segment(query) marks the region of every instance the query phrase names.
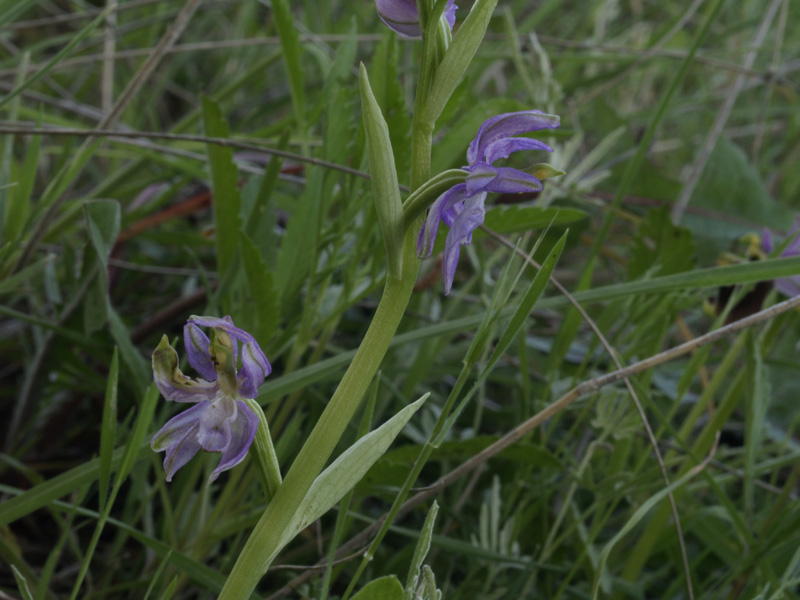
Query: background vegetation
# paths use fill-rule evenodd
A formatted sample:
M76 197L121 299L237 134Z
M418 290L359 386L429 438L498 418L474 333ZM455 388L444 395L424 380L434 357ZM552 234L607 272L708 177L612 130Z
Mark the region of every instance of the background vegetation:
M369 322L386 269L366 169L356 70L363 60L390 127L401 184L408 184L409 128L419 45L394 36L379 23L373 2L292 2L293 39L275 37L281 21L266 0L134 0L82 1L21 0L0 3L0 155L0 477L0 591L6 597L79 598L214 598L263 508L263 497L250 461L204 486L217 456L199 455L167 485L160 462L146 442L176 409L147 395L150 353L163 333L176 338L189 314L228 315L257 337L275 370L260 392L283 469L287 468L321 412ZM765 226L785 236L800 205L799 18L790 0L689 1L611 0L502 0L475 60L437 125L432 172L463 165L466 148L481 122L496 113L536 108L562 116L549 161L568 174L548 181L539 197L495 197L485 224L511 243L481 234L463 253L453 292L444 298L436 255L425 263L405 320L362 415L352 424L351 443L361 420L378 424L427 391L433 395L351 496L323 520L311 526L282 554L258 589L260 597L341 598L367 543L344 544L386 512L473 347L472 383L487 368L491 349L511 312L489 319L516 246L542 260L568 227L567 246L554 275L581 303L626 366L782 299L761 282L800 271L800 263L765 259L756 238ZM791 311L630 378L648 420L674 491L675 513L670 510L663 473L629 390L620 382L583 397L470 474L434 491L440 508L427 561L447 599L539 598L641 598L800 598L800 532L798 415L800 314ZM429 486L577 384L618 368L586 320L550 285L521 332L481 384L416 483ZM390 530L357 587L386 573L405 578L431 499L408 510ZM347 555L332 570L308 568L340 546ZM529 267L506 303L516 306L536 271ZM196 136L233 139L234 147L205 142ZM161 45L170 27L180 36L170 48ZM232 154L239 172L220 168ZM472 2L462 0L459 23Z

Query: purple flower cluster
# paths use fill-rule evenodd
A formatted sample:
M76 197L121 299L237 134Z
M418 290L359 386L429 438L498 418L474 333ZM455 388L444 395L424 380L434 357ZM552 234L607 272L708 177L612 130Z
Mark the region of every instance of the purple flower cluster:
M243 460L254 438L260 419L242 398L256 398L258 388L271 371L270 364L253 336L234 326L230 315L223 318L191 316L184 328L184 342L188 355L188 363L203 377L196 379L185 376L178 367L177 354L165 337L153 354L153 370L155 382L162 395L169 401L195 403L192 407L169 420L153 438L150 446L155 452L166 451L164 466L167 481L200 450L222 453L220 462L211 475L211 482L223 471L232 468ZM212 328L212 341L199 327Z
M419 234L417 252L420 258L428 258L432 251L440 221L444 222L450 229L446 237L443 259L443 269L445 294L449 294L455 273L461 246L471 243L473 231L483 224L485 216L485 200L488 193L520 193L541 191L542 182L532 175L513 168L492 166L495 161L509 157L512 153L522 150L541 150L552 152L552 147L535 139L515 136L540 130L557 128L560 124L559 117L534 110L502 114L491 118L482 124L467 151L468 165L462 168L468 173L465 182L454 186L439 197L430 208L425 222Z
M776 291L788 297L792 297L800 295L800 275L797 276L787 277L775 280L774 285ZM800 255L800 217L796 217L794 224L788 234L793 238L779 256L783 258L794 257ZM762 235L762 248L768 255L774 251L776 246L773 241L771 232L765 228Z
M421 38L421 30L416 0L376 0L378 15L385 25L403 37L416 38ZM444 11L444 16L451 30L455 23L455 11L458 7L454 4L454 0L449 0Z

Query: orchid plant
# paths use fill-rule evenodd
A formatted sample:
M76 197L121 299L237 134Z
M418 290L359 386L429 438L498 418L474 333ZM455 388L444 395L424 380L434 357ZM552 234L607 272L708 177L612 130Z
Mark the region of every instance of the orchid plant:
M445 295L451 291L461 245L470 244L474 230L483 223L487 193L521 193L542 190L542 182L533 173L494 164L521 150L553 151L546 143L520 135L559 127L559 117L532 110L501 114L484 122L466 152L467 166L430 176L432 133L439 115L464 74L485 33L497 0L476 0L468 16L453 37L457 7L452 0L376 0L378 16L393 31L405 38L422 38L419 82L412 124L411 195L401 201L392 147L383 113L372 92L365 68L360 69L360 87L373 196L386 254L387 268L384 292L368 330L339 385L287 473L282 480L265 417L257 401L258 389L272 369L254 336L234 326L232 317L190 317L183 334L189 364L201 377L193 379L180 372L177 354L165 336L153 355L153 371L158 388L167 400L195 405L167 422L152 440L152 449L166 452L164 467L168 481L200 450L222 455L208 482L242 462L251 446L262 449L253 453L269 502L224 585L220 599L246 600L277 554L302 528L338 502L380 456L428 395L409 405L376 430L359 439L323 471L379 367L405 311L417 277L421 258L431 256L440 221L449 227L443 261ZM447 429L453 406L449 400L433 431L437 438ZM424 457L408 478L392 510L406 497ZM548 261L552 270L563 239ZM348 596L364 567L364 563L352 581ZM211 329L210 338L201 328ZM373 544L379 544L383 530Z

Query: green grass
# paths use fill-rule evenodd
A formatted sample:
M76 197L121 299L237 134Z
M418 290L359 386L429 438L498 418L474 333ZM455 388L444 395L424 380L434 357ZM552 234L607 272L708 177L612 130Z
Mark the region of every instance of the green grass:
M689 598L727 600L800 598L800 411L800 313L791 309L630 376L554 405L575 386L632 365L785 299L773 290L746 310L708 316L719 286L735 286L729 307L775 279L800 274L800 258L757 257L748 235L768 228L782 240L800 206L799 20L788 0L703 1L692 15L687 2L510 0L498 4L472 61L466 35L432 83L435 96L421 120L436 120L430 175L465 164L466 148L483 120L498 113L535 108L561 116L561 129L538 133L556 152L514 155L507 163L525 169L545 160L567 174L549 179L538 198L489 197L486 224L508 242L481 231L461 254L452 294L443 296L438 241L366 400L336 449L336 456L427 392L431 395L387 451L343 500L285 547L255 591L262 598L369 598L368 582L388 598L410 581L441 589L446 599ZM376 17L374 2L263 2L203 1L192 15L178 0L56 3L42 0L0 7L0 344L0 592L14 598L216 598L266 504L251 458L205 486L217 457L201 452L168 483L148 440L178 408L156 397L148 358L164 333L185 359L181 330L189 314L227 315L256 336L274 368L259 394L285 475L346 371L374 313L388 268L383 237L368 173L396 171L404 200L412 183L411 120L421 44L395 37ZM394 152L375 170L364 130L358 72L363 61ZM529 254L574 296L585 314L523 259ZM176 21L184 27L175 45L161 56L158 44ZM493 444L528 421L519 440L495 454ZM393 504L399 514L362 558ZM472 2L463 0L456 27L463 25ZM91 136L92 129L114 130L127 137ZM614 357L595 334L586 315L604 335Z

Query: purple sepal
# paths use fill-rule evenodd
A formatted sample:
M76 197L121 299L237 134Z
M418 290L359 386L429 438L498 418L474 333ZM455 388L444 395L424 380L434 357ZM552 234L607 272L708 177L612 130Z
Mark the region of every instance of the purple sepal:
M199 427L199 416L210 402L203 401L177 415L171 419L156 433L151 442L151 448L156 452L167 451L163 464L166 474L166 481L171 481L177 470L187 463L200 450L201 446L197 439L197 431Z
M219 463L209 478L209 482L216 480L220 473L237 465L244 459L254 439L259 422L259 418L244 401L238 400L236 415L229 423L231 441L222 451L222 455Z
M449 227L457 215L456 207L468 196L466 184L461 183L443 193L431 206L425 222L420 231L417 242L417 254L419 258L428 258L431 254L438 229L439 221L443 220Z
M241 352L241 357L242 367L237 375L237 384L239 393L246 398L253 398L257 397L258 393L257 389L268 375L271 373L271 366L266 357L254 340L243 345Z
M215 381L218 377L212 360L209 353L210 341L204 332L194 323L187 323L184 327L184 344L187 351L189 365L197 371L202 377L208 381Z
M468 149L467 158L470 165L480 160L491 162L489 155L490 146L501 140L508 144L507 138L544 129L553 129L560 126L560 120L558 116L546 114L537 110L529 110L503 114L490 118L482 124ZM491 152L496 155L495 160L503 155L503 147L494 147Z
M464 200L463 205L454 219L446 238L442 264L445 295L449 295L452 285L460 253L460 247L471 243L473 231L483 224L485 217L485 193L479 193Z
M163 336L161 342L152 355L152 364L154 380L161 394L169 401L192 403L207 400L215 396L219 385L214 381L210 382L200 379L193 379L183 374L178 367L178 357L174 349L170 346L167 337Z
M254 337L242 329L235 327L231 317L227 316L223 318L213 317L191 316L188 323L221 330L228 334L234 343L234 357L241 359L242 366L237 375L237 385L239 393L245 398L255 398L257 394L257 389L271 372L271 365L263 352ZM237 357L238 348L236 341L242 342L241 356Z
M421 38L421 32L416 0L376 0L376 6L379 17L386 26L403 37L412 38ZM449 0L444 11L444 16L451 30L455 23L455 12L457 8L453 0Z

